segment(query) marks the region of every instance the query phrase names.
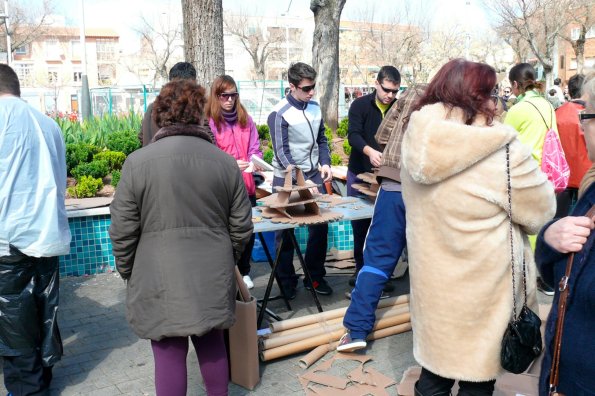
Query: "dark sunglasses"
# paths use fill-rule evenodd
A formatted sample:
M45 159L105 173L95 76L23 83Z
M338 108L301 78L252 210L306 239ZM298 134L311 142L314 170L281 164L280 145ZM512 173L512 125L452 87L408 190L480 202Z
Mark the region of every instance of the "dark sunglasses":
M315 89L316 84L312 84L314 85L299 87L298 85L297 88L302 90L303 92L307 93Z
M581 123L586 120L595 118L595 113L586 113L585 110L579 112L578 116Z
M504 94L509 94L512 92L509 90L504 90L504 92L503 90Z
M230 98L235 99L239 96L239 93L235 92L231 93L222 93L217 96L220 98L226 100L226 101L230 99Z
M379 81L379 85L382 89L384 91L387 93L391 93L396 95L399 91L399 89L391 89L385 88Z

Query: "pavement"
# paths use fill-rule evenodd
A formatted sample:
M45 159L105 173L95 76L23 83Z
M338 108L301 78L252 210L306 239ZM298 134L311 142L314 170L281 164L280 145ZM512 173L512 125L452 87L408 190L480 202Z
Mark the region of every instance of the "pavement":
M125 318L125 284L116 272L85 277L70 277L61 279L59 322L64 344L64 357L54 368L51 395L87 395L91 396L108 395L155 395L153 358L149 341L140 339L132 332ZM262 395L279 396L304 394L298 379L305 371L297 364L303 353L272 361L260 363L261 381L252 392L230 382L229 395ZM407 332L369 343L364 353L374 359L366 364L398 382L407 368L416 364L412 352L412 332ZM347 283L352 270L328 269L327 280L334 290L332 296L319 296L324 310L346 307L349 303L344 294L351 289ZM268 307L285 319L316 313L316 308L311 296L300 283L296 299L290 302L294 311L287 311L282 300L271 301ZM188 395L206 395L195 354L191 346L188 358ZM263 297L270 270L267 263L253 263L251 274L256 287L250 291L257 297ZM409 289L408 272L401 278L393 280L396 289L390 296L407 294ZM341 360L333 365L334 373L346 373L354 369L354 362L347 360ZM396 385L386 388L389 395L397 395ZM6 394L3 384L3 376L0 374L0 394ZM539 293L541 303L552 299ZM335 352L331 352L317 363L330 359Z

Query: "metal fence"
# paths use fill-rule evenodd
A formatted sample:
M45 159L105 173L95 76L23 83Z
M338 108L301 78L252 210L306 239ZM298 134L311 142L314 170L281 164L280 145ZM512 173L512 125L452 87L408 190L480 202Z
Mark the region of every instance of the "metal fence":
M140 86L112 87L90 89L92 111L93 115L101 116L105 114L119 114L132 112L139 113L144 113L148 105L155 100L156 96L159 94L159 90L154 90L144 85Z

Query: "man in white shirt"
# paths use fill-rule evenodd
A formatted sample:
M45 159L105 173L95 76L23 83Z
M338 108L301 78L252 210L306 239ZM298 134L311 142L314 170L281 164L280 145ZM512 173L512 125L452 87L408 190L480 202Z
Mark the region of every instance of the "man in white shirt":
M64 192L66 185L65 147L59 126L52 120L33 108L20 98L20 85L16 74L8 65L0 64L0 344L0 354L3 358L5 388L13 395L48 395L53 366L62 356L62 345L57 320L59 284L59 256L68 253L71 238L65 209Z

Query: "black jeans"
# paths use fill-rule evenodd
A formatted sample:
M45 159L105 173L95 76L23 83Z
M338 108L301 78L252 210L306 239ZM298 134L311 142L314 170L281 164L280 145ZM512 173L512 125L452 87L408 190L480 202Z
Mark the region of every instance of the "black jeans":
M253 233L240 258L237 264L239 270L242 276L248 275L251 269L250 262L255 239L255 234ZM252 195L248 195L249 199L253 208L256 206L256 196Z
M41 361L41 357L38 351L32 354L17 356L3 357L3 367L5 388L9 391L11 396L44 396L49 395L49 388L52 377L52 367L43 367Z
M416 395L423 396L448 396L452 387L455 383L455 379L448 379L437 375L422 367L422 371L419 380L416 384ZM495 380L480 382L458 381L459 389L458 396L487 396L492 395L494 390Z
M308 226L308 237L306 251L304 255L304 260L307 268L313 281L319 281L327 274L324 265L326 257L328 238L328 224L320 224L316 225ZM277 268L277 272L282 288L293 288L297 286L297 281L298 277L295 273L293 261L294 248L290 238L284 230L275 232L277 248L283 237L283 247L279 255L279 262ZM314 173L304 175L307 180L312 180L314 183L322 185L318 188L321 193L325 193L321 176L319 172L315 171ZM274 177L273 182L273 186L282 186L284 183L284 179L279 177Z

